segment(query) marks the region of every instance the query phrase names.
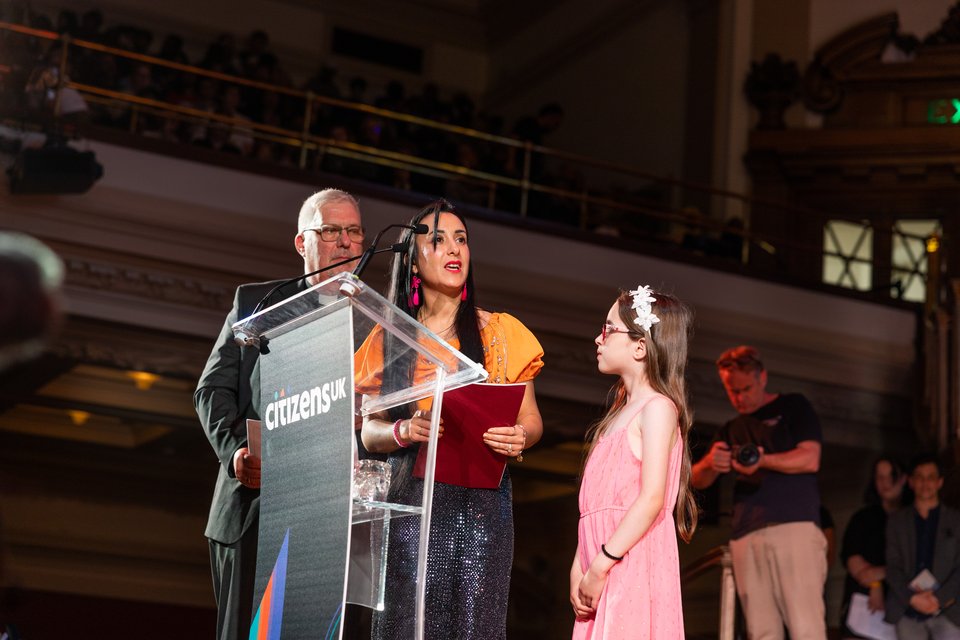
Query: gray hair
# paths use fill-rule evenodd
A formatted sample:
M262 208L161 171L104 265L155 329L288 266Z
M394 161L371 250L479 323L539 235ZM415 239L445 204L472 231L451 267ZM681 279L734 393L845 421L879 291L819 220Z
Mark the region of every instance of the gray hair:
M298 218L298 233L312 226L315 217L318 213L322 213L322 208L330 204L345 202L350 204L359 210L359 203L353 196L346 192L338 189L328 188L315 193L306 199L301 207Z
M717 366L719 371L733 369L741 372L758 374L766 370L759 352L756 348L746 345L740 346L731 348L724 351L716 361Z

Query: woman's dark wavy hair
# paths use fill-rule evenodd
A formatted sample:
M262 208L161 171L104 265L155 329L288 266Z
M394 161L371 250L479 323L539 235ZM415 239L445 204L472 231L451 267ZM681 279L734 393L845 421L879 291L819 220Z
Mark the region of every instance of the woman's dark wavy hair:
M397 242L404 243L406 250L395 255L392 263L387 294L388 300L412 317L416 319L424 298L420 296L419 305L414 305L412 287L413 265L418 265L418 258L416 236L411 229L403 229ZM454 324L455 336L459 339L461 352L475 362L484 363L484 355L477 316L476 297L473 275L474 267L472 263L468 265L466 284L467 292L466 299L460 301ZM382 392L386 394L412 385L416 362L415 353L384 331L384 362L394 361L393 366L385 367L383 374ZM456 213L455 207L443 198L426 205L409 221L409 225L417 225L425 220L432 221L431 229L436 230L441 212L457 215L467 231L466 221ZM412 417L414 409L412 404L396 406L388 410L390 421ZM391 359L386 355L399 351L402 355L398 358ZM436 245L437 235L432 231L431 241ZM413 456L405 456L411 460Z
M872 465L868 483L864 492L864 503L868 505L882 505L882 500L876 488L876 474L878 466L882 462L886 462L891 465L893 480L895 481L906 473L902 464L892 456L884 455L877 458ZM905 483L902 490L900 500L900 506L906 506L913 503L913 493L909 485Z

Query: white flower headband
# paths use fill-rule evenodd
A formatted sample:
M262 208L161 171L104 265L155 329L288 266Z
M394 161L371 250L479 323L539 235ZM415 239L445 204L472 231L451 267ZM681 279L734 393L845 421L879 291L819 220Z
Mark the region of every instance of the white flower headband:
M632 307L635 311L637 315L635 323L640 326L649 334L652 325L660 321L659 317L652 312L652 303L656 301L650 286L643 286L629 292L633 299Z

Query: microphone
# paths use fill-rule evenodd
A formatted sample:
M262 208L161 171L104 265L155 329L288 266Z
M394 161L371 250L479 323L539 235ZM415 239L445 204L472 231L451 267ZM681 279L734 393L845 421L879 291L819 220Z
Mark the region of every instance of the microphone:
M383 234L388 230L392 228L401 228L410 229L413 234L426 234L429 230L426 224L421 224L409 225L407 224L391 224L381 230L375 237L370 245L359 258L359 262L352 273L359 277L367 265L374 254L379 252L376 249L378 243ZM406 243L398 243L392 247L392 251L399 252L406 250ZM404 245L398 249L398 245Z
M317 270L310 272L282 281L272 288L258 303L248 317L253 316L264 308L266 302L279 290L288 285L324 272L360 259L363 255L351 257ZM374 252L376 254L387 252L401 252L406 250L406 245L402 242Z
M357 260L361 261L354 273L359 276L360 269L365 266L364 257L367 263L373 255L386 252L401 253L406 251L408 247L408 242L396 243L385 249L375 250L376 244L385 231L391 228L400 227L411 229L416 234L424 234L428 232L428 227L423 224L414 225L398 224L392 224L380 231L375 238L373 243L359 256L354 256L311 272L307 273L282 281L268 291L258 303L248 317L255 315L264 308L266 302L280 289L291 284Z

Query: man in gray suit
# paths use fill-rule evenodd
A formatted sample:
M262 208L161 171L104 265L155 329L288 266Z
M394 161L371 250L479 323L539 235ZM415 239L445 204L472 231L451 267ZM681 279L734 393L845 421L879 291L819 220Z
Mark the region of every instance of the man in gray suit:
M899 640L960 639L960 607L954 606L960 589L960 512L939 502L939 492L943 484L942 469L936 456L922 455L913 460L909 483L915 495L914 504L891 515L888 519L886 537L886 574L887 590L885 612L885 621L895 624Z
M196 409L209 441L221 463L205 534L209 542L213 582L218 607L217 640L236 640L248 638L253 606L259 519L260 461L249 453L246 435L246 418L258 418L252 404L257 389L251 389L251 378L259 353L254 346L239 347L234 341L231 325L251 314L264 297L269 295L260 308L265 308L340 272L351 270L354 262L284 286L270 293L281 281L240 285L236 292L234 303L200 378L194 398ZM311 196L302 204L294 246L303 259L305 274L361 254L364 234L358 203L350 194L334 189L326 189Z

